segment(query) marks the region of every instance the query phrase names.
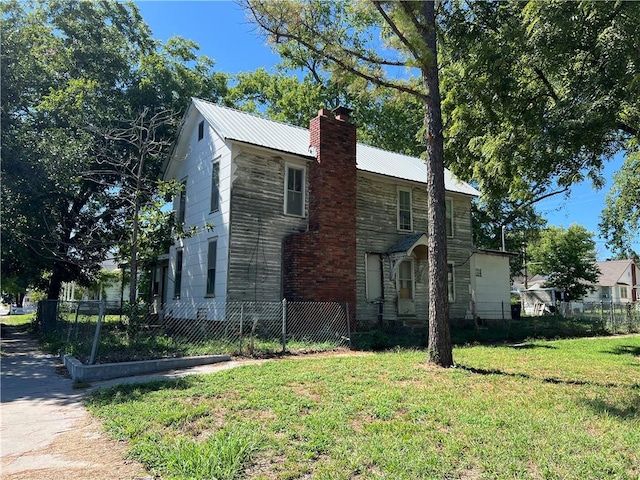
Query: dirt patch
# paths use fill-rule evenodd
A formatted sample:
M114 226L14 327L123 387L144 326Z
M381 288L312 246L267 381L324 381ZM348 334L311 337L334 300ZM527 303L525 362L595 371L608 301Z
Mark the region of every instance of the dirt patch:
M87 414L76 426L73 430L56 436L53 442L44 448L24 455L18 458L3 458L3 472L2 479L7 480L40 480L44 479L53 480L150 480L156 478L148 474L142 465L134 460L126 459L127 453L127 444L106 438L102 431L102 426L99 421ZM5 473L12 468L7 461L14 464L19 462L36 467L41 459L46 459L47 468L38 468L24 469L16 473Z

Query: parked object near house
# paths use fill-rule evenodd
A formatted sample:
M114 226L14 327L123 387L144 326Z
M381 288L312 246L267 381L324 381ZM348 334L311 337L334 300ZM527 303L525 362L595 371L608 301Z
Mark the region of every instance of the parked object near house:
M525 315L536 316L550 314L554 314L558 312L559 302L564 302L564 295L562 291L554 288L531 288L520 292L521 298L522 310Z
M193 98L172 155L165 168L165 180L176 179L184 186L174 203L178 220L202 230L195 236L178 241L169 251L168 259L155 269L154 290L161 305L188 302L274 301L315 301L348 303L352 320L359 325L427 325L427 277L426 166L422 160L356 143L355 126L349 122L348 109L320 110L307 129L284 124ZM480 194L469 185L457 180L445 171L450 318L463 318L470 308L471 199ZM214 229L204 229L209 222Z

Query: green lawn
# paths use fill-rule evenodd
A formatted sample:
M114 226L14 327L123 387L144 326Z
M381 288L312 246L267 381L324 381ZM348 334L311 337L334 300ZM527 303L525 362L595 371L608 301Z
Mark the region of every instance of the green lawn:
M35 313L28 313L30 314L12 315L0 316L0 323L7 325L17 326L18 325L28 325L33 322L35 317Z
M107 429L117 438L130 441L131 453L162 478L361 479L512 479L638 479L640 475L640 335L624 337L530 342L514 346L458 348L454 352L457 368L441 369L425 365L425 353L418 351L304 359L279 360L203 376L194 376L170 382L118 387L96 393L87 400L92 413L104 419Z

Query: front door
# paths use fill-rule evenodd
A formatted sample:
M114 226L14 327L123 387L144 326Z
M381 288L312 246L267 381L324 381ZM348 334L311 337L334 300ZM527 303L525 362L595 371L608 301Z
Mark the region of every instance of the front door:
M397 278L398 310L398 315L415 315L415 304L414 297L415 289L414 268L413 259L408 259L402 261L398 269Z

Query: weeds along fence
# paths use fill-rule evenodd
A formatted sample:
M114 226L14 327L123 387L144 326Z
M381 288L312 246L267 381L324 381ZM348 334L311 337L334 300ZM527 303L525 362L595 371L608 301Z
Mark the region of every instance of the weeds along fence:
M174 357L219 354L262 356L286 352L294 353L331 350L350 346L349 306L345 304L321 302L209 302L203 303L173 302L155 313L150 305L139 303L132 308L124 307L122 315L106 314L104 302L85 302L41 301L38 306L37 322L45 342L51 349L76 356L84 364L105 363Z
M635 333L640 332L640 302L620 304L608 301L588 303L569 303L559 302L550 308L541 309L538 315L526 315L520 308L520 304L510 305L501 302L485 303L477 302L475 321L473 317L452 322L452 338L455 343L463 343L467 341L493 341L535 338L577 337L597 335Z

